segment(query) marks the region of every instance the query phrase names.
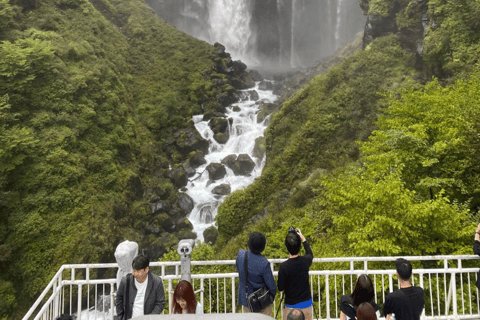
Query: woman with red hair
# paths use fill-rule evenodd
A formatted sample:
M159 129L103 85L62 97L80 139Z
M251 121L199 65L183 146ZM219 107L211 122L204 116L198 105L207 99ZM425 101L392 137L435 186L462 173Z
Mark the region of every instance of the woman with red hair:
M200 302L197 301L195 295L192 285L187 280L181 280L177 285L174 291L172 309L173 313L178 314L203 314L203 308Z

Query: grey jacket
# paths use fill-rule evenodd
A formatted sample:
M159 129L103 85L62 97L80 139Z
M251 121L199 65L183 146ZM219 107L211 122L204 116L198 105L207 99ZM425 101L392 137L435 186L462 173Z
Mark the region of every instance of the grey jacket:
M137 291L135 284L134 279L132 274L128 274L122 278L121 282L117 291L115 303L117 313L116 320L126 320L132 317L133 306ZM144 314L160 314L163 310L165 306L165 294L162 280L159 276L152 274L149 270L148 275L148 284L146 289L144 305Z

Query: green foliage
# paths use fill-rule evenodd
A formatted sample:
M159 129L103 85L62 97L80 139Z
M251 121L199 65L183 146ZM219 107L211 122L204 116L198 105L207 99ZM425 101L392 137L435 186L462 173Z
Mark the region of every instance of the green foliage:
M309 84L295 94L274 117L265 134L267 154L266 164L261 176L248 188L230 195L219 208L216 219L221 239L229 239L237 235L244 226L249 224L252 218L268 209L268 214L275 214L287 208L289 198L297 203L290 203L294 207L303 206L311 196L307 194L312 189L302 187L301 183L319 170L331 170L357 160L359 155L357 140L366 140L373 129L380 103L381 96L377 92L410 85L415 82L410 77L416 73L413 68L414 60L413 56L402 49L394 35L373 41L369 50L360 51L344 60L340 65L329 70L327 74L314 78Z
M0 279L0 297L3 297L0 301L0 318L2 319L6 319L12 312L16 306L15 295L15 290L13 284L10 282L4 281Z
M372 133L368 141L362 145L362 150L365 154L366 163L372 176L380 177L398 169L401 174L401 179L407 188L417 192L417 197L424 199L432 199L441 193L453 200L464 202L473 197L478 197L478 179L477 174L479 167L475 159L477 145L472 143L470 137L477 136L479 132L475 125L480 109L480 84L478 72L471 76L469 80L458 80L454 85L444 88L434 81L426 85L424 90L401 90L395 94L391 93L386 96L386 102L389 106L385 115L380 117L377 123L380 129Z
M368 14L371 15L377 15L383 17L387 17L390 15L394 5L395 1L383 0L370 0L369 3L369 9Z
M431 20L425 40L424 59L428 67L433 74L443 77L446 76L453 77L463 76L469 72L471 67L478 61L480 52L480 23L477 18L480 14L480 4L478 1L460 0L430 0L428 3L429 14Z
M325 199L323 204L333 217L333 225L331 232L337 235L344 235L345 245L351 249L357 256L424 255L444 254L457 252L458 248L469 244L472 226L467 223L469 216L468 211L457 204L452 204L441 193L432 200L419 200L415 192L405 188L404 184L397 174L392 173L379 180L372 176L361 172L348 172L344 174L335 176L326 180L324 187L328 190L324 193ZM456 242L456 246L451 245Z

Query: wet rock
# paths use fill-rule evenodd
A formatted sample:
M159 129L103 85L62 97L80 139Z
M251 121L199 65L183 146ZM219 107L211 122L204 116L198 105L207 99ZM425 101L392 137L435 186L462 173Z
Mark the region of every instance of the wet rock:
M199 214L199 218L201 222L206 224L213 223L214 219L213 215L216 208L216 206L212 205L204 205L200 210Z
M216 227L215 226L211 226L206 229L205 229L203 233L204 241L207 243L215 244L218 237L218 231Z
M220 163L210 163L206 168L209 174L209 179L212 180L218 180L223 178L226 174L226 170L224 166Z
M178 166L177 168L169 173L169 176L173 184L176 188L181 188L186 186L188 182L188 176L185 169L184 170L183 166Z
M203 116L202 121L208 121L214 117L224 117L224 113L219 112L215 111L210 111L212 112L206 112Z
M227 166L233 171L235 175L246 175L250 174L253 170L255 166L255 163L248 154L241 154L237 157L236 155L230 155L224 158L221 162Z
M195 168L207 163L203 152L201 151L194 151L190 153L189 162L190 166L194 167Z
M249 95L249 100L254 101L260 100L259 99L259 95L257 91L255 90L251 90L247 91Z
M240 112L241 110L241 108L237 105L236 105L231 109L235 112Z
M212 189L212 194L221 195L227 195L231 193L231 186L228 184L222 184L217 186Z
M208 153L208 149L209 145L208 141L201 137L197 130L194 128L187 128L185 129L181 129L174 133L175 142L174 142L180 152L186 155L193 151L200 150L204 154Z
M260 123L265 120L266 117L272 113L276 111L278 111L278 106L272 103L262 101L261 103L260 101L260 108L258 113L257 114L257 123Z
M194 206L194 202L193 200L188 194L184 193L180 193L177 202L180 209L184 211L189 213L193 210Z
M228 130L229 122L225 117L212 117L209 122L209 126L213 132L214 134L214 138L218 143L222 143L223 144L227 142L229 138L229 134Z
M253 156L259 159L259 160L263 159L264 156L266 151L266 146L265 137L259 137L255 139L255 143L253 151Z
M261 75L258 71L254 70L250 70L249 73L249 74L255 82L256 81L262 81L264 78L265 77Z
M189 231L193 230L193 226L189 219L187 218L180 218L176 220L175 225L175 231L178 231L182 229L191 230Z
M263 80L263 81L260 82L258 86L259 90L273 90L274 87L272 82Z

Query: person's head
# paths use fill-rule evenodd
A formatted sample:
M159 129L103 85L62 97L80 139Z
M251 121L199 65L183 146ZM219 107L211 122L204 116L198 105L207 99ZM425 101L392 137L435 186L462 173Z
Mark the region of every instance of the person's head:
M59 316L54 320L73 320L73 317L71 315L65 314L63 314Z
M295 255L299 253L301 246L301 240L297 233L295 232L288 232L285 239L285 245L288 251L291 255Z
M133 269L132 274L136 280L140 283L143 283L147 278L149 270L149 260L146 256L142 255L137 255L134 259L132 263L132 267Z
M396 267L397 275L401 280L408 281L410 278L412 274L412 267L409 261L403 258L400 258L396 260Z
M295 309L291 309L287 316L287 320L303 320L305 319L304 314L302 311L303 310Z
M248 246L251 252L255 254L259 254L264 250L266 243L266 239L264 235L262 233L258 232L252 232L249 237L248 244Z
M181 280L177 285L174 291L173 300L172 305L173 313L179 313L179 314L183 313L186 309L188 314L195 314L197 302L193 288L193 287L189 282L185 280Z
M357 320L377 320L377 316L373 306L370 303L364 302L357 307L356 316L357 314Z
M363 302L371 302L374 297L374 291L372 282L368 275L362 274L357 279L355 286L355 288L352 294L352 298L354 303L354 305L358 306Z

